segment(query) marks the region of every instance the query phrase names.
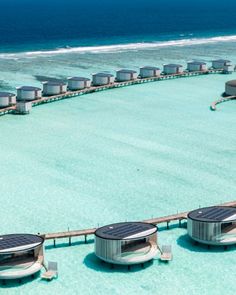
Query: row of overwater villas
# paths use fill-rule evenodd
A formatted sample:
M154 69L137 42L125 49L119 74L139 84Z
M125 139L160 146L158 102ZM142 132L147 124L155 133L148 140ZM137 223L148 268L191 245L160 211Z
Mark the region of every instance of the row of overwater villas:
M95 233L95 255L101 260L112 264L129 265L138 264L150 261L158 254L159 249L157 239L157 225L141 222L123 222L108 225L98 228ZM39 272L44 264L44 240L43 236L27 234L11 234L0 236L0 280L18 279L32 275ZM219 206L198 209L190 212L187 217L187 228L189 237L195 241L209 245L229 245L236 244L236 208Z
M40 88L31 86L23 86L17 88L17 95L12 93L4 92L0 92L0 107L3 108L16 104L16 100L19 101L31 101L39 99L43 96L50 96L62 94L67 92L67 89L71 91L75 91L90 88L92 83L93 87L94 86L101 86L111 84L115 82L122 82L131 81L137 79L138 77L143 78L148 78L157 77L161 75L161 74L168 75L180 74L184 72L183 66L178 64L165 64L163 67L163 72L159 67L145 66L140 68L139 74L136 70L123 69L116 71L116 77L109 73L104 72L98 73L92 75L92 82L89 78L81 77L71 77L67 79L68 83L61 81L51 81L43 82L43 92ZM219 59L221 60L214 60L212 63L212 69L216 69L223 70L228 73L232 72L234 70L234 66L232 65L231 61L227 60ZM202 71L207 71L207 64L204 62L192 61L187 63L187 71L191 72Z

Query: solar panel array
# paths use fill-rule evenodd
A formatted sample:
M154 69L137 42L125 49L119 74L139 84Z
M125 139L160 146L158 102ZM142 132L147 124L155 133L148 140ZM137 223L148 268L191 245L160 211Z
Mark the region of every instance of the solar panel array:
M35 235L26 235L22 234L16 235L12 234L14 235L8 235L0 236L0 251L2 250L6 250L12 248L24 246L36 243L42 243L43 241L44 240L40 237Z
M198 213L198 217L201 218L211 220L221 221L235 214L231 208L213 207L205 211L202 212L202 213ZM201 212L201 210L199 211L200 212Z
M150 229L150 225L146 225L142 223L126 223L116 226L114 224L114 228L112 228L108 227L107 230L103 230L102 233L103 234L107 236L109 236L121 239L125 238L125 237L133 235Z

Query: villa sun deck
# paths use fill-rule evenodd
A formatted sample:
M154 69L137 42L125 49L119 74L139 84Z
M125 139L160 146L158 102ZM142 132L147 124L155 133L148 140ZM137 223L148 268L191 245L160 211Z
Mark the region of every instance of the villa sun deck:
M0 265L0 279L4 280L7 279L17 279L29 276L34 274L40 271L42 267L43 261L43 256L42 256L37 259L34 258L16 259L13 261L8 262Z
M123 265L142 263L150 260L154 258L153 257L157 255L158 251L157 245L150 241L148 242L136 245L132 247L130 247L122 252L121 255L117 256L115 259L118 264L125 264Z
M41 279L47 280L49 281L53 279L58 277L58 266L57 262L55 262L49 261L48 264L47 271L45 272L41 275Z
M161 250L160 251L161 253L160 260L163 261L167 262L172 260L173 258L172 252L171 245L163 245Z
M226 227L218 237L217 235L217 240L222 243L225 244L225 243L230 244L235 244L236 242L236 224L232 224L234 225L228 226Z

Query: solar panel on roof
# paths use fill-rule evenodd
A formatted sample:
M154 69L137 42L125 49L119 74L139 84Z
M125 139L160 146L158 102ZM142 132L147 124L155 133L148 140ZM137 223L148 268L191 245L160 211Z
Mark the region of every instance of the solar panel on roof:
M216 216L214 217L218 220L223 220L233 215L232 212L221 212Z
M96 232L98 235L104 238L108 238L123 239L129 236L134 235L138 233L140 233L150 229L151 228L155 230L155 226L149 224L139 223L123 223L119 224L115 224L98 229Z
M202 219L203 218L218 220L222 220L232 215L232 211L230 209L230 211L220 208L212 208L211 210L207 211L207 212L200 215Z
M114 229L110 229L107 231L105 231L105 233L113 235L120 235L118 236L125 235L127 233L131 233L135 231L139 230L143 227L138 226L134 224L135 225L130 225L128 228L127 225L124 225L120 227Z
M236 208L219 206L214 206L216 207L209 207L203 208L196 210L192 211L188 214L189 218L205 222L219 222L229 218L232 216L236 215Z
M132 235L137 233L144 230L142 229L144 228L140 227L134 226L136 227L125 229L127 230L121 229L115 232L110 232L110 234L121 237L122 238L126 237L128 235Z
M110 234L118 233L121 234L130 233L134 231L136 231L142 229L142 227L140 226L134 225L132 225L128 227L126 226L124 226L120 227L113 231L112 229L110 232Z
M9 96L15 96L15 94L7 92L0 92L0 97Z
M0 251L18 247L25 246L33 244L40 244L44 241L43 240L41 237L34 235L28 235L18 234L14 235L14 234L12 235L8 235L0 236Z

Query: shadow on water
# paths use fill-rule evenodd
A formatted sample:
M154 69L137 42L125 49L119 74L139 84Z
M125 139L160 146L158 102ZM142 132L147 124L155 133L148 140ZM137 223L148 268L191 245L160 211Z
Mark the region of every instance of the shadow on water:
M34 75L35 79L40 82L48 81L51 82L60 82L66 79L65 78L64 76L59 76L59 78L52 77L48 76L38 75Z
M168 226L162 225L158 225L158 232L167 231L172 230L170 229L175 229L179 228L186 229L187 227L187 222L183 222L182 221L181 226L179 224L175 223L173 223L169 224L169 228L166 227Z
M148 268L153 265L153 261L152 260L141 265L142 264L133 265L128 268L128 266L120 265L113 265L109 263L107 263L99 259L94 253L91 253L87 255L84 260L84 264L89 268L99 272L113 273L122 272L122 273L126 272L128 273L133 272L137 272L142 271L147 268Z
M26 285L32 283L33 280L40 280L40 270L39 272L35 274L32 276L26 277L19 280L20 279L12 280L0 280L0 291L1 289L18 288L19 286Z
M219 253L223 252L222 253L235 251L236 249L235 245L225 247L223 246L212 246L214 245L209 246L204 244L194 242L186 233L185 235L181 235L177 240L177 244L181 247L189 251L194 252L200 252Z

